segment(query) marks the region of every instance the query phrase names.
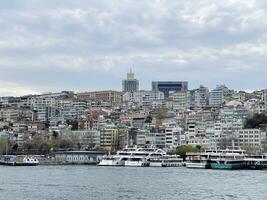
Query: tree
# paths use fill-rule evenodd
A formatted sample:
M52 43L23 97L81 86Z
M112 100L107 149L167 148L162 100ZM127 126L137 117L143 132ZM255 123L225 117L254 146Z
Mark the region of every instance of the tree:
M252 118L248 118L245 122L244 127L247 128L259 128L262 126L260 125L267 124L267 118L266 114L254 114Z
M23 148L26 152L33 154L43 154L45 155L50 153L50 151L56 151L59 149L64 149L71 148L73 147L73 143L71 141L67 140L56 139L48 140L45 138L37 137L32 140L30 140L24 143Z
M262 147L264 152L266 153L267 151L267 140L265 139L262 143Z
M151 116L152 115L148 115L145 120L145 123L152 123L152 119L153 120Z
M176 150L176 154L180 155L184 160L186 157L186 153L193 152L200 152L200 148L189 145L185 145L183 146L177 147Z
M246 154L252 155L256 153L255 149L250 145L249 144L245 144L242 148L245 150Z
M59 134L57 133L59 132L53 131L52 136L55 138L53 139L57 139Z
M59 147L63 149L71 148L75 147L74 146L73 142L69 140L63 139L64 140L59 140Z
M233 147L233 142L234 144L238 143L238 139L233 137L223 137L219 139L218 143L218 147L221 149L225 149L231 147Z
M15 143L12 148L12 150L17 151L19 146L17 145L19 144Z
M156 120L156 124L160 126L161 124L162 126L162 123L165 118L167 113L166 109L161 108L157 110L156 111L156 117L155 115Z
M5 154L6 150L7 150L8 142L6 140L0 139L0 153L1 155Z
M78 130L79 126L79 125L77 120L68 120L65 122L69 125L71 125L71 130Z

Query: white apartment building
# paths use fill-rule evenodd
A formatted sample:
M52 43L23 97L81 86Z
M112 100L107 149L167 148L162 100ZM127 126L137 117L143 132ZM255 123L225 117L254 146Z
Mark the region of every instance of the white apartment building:
M181 145L180 142L180 137L182 130L181 128L173 126L169 126L165 128L165 147L169 149L174 149L179 146Z
M266 132L264 132L259 129L241 129L240 131L239 129L238 136L239 142L241 147L244 146L248 145L252 147L256 152L260 152L262 149L262 145L263 143L266 139Z
M188 104L187 91L179 91L181 92L176 92L172 94L173 100L173 110L179 112L185 112L187 110L188 106Z
M223 94L223 90L219 88L217 88L213 90L210 93L210 95L209 104L213 106L221 106L223 104L224 100Z
M201 85L196 91L195 89L195 101L196 101L195 105L198 107L204 107L208 105L209 105L209 90L208 88Z
M123 101L126 102L131 102L136 103L140 106L144 108L151 109L155 103L156 102L161 101L161 103L164 99L164 93L159 91L148 91L142 90L144 91L137 91L132 93L128 92L126 92L123 96Z

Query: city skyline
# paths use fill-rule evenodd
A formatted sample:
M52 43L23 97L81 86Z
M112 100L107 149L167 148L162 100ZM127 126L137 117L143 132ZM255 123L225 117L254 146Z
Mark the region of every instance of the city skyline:
M15 93L12 91L5 93L9 89L4 89L3 91L0 85L0 97L5 97L12 96L17 97L31 95L39 95L52 93L56 93L64 91L71 91L75 93L89 92L102 91L110 91L108 90L115 91L119 91L124 92L122 89L122 83L120 82L120 86L115 88L102 87L97 89L88 89L91 87L86 88L83 90L77 88L73 88L72 90L69 88L64 88L60 89L58 88L54 88L50 90L44 91L23 90L23 92L22 92L18 90L14 90L19 93ZM244 91L250 93L256 91L264 90L267 88L257 88L253 90L242 89L232 88L227 85L223 83L219 83L210 87L206 85L201 84L201 82L198 86L196 83L196 87L190 87L190 82L182 80L182 83L183 82L187 82L188 84L188 91L196 90L200 87L207 87L210 91L217 88L219 86L225 86L232 90L237 91ZM152 86L153 82L180 82L181 80L171 80L163 79L165 80L159 79L161 80L154 80L152 81L145 87L141 85L138 91L151 91L153 90ZM141 82L136 76L135 79L142 83L142 79ZM10 87L16 86L14 84L10 84ZM123 77L120 81L121 81L125 81Z
M81 0L73 1L46 0L46 1L17 0L12 2L6 1L0 3L1 7L0 60L0 96L17 96L47 92L52 92L64 90L85 91L105 90L110 89L121 90L121 82L131 67L140 83L140 89L151 89L151 82L161 80L184 80L189 82L189 89L197 88L201 84L213 89L219 84L225 84L231 89L251 91L267 88L266 82L267 76L266 56L267 50L264 44L266 43L267 4L263 1L258 0L250 1L230 0L226 1L213 1L205 0L197 2L193 1L144 1L140 2L132 1L90 1L90 3Z

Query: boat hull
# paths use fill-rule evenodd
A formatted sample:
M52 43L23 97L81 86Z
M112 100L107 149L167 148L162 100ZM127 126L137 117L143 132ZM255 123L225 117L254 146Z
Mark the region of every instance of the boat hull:
M1 162L0 165L13 166L37 166L40 164L38 163L17 163L5 162Z
M108 160L104 160L100 161L101 162L97 165L100 166L124 166L124 163L120 161Z
M162 167L181 167L185 165L182 163L162 163Z
M149 166L152 167L162 167L162 163L160 162L150 162Z
M128 167L148 167L149 165L149 163L141 161L125 161L125 166Z
M242 169L246 166L242 163L233 164L225 163L211 163L211 169L222 169L229 170L238 169Z
M203 169L207 169L208 168L208 164L206 163L193 163L187 162L186 165L187 168L192 168Z
M0 165L15 166L35 166L39 165L39 160L32 156L17 155L19 156L11 155L7 155L5 156L1 156L0 163Z

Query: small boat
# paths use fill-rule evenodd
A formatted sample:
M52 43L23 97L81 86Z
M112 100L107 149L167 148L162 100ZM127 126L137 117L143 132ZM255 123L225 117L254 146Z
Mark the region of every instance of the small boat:
M37 158L33 156L23 155L5 155L1 157L0 162L1 165L18 166L36 166L40 163L39 162Z

